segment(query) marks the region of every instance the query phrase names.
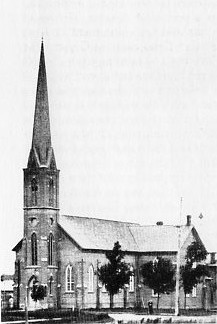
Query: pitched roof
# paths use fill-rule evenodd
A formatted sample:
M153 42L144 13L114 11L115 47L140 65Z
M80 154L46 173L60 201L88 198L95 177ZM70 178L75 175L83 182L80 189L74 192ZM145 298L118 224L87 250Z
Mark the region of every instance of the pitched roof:
M178 226L162 225L144 226L134 223L123 222L76 216L63 215L59 217L58 223L71 238L83 249L104 250L111 250L113 247L115 242L118 240L124 250L131 252L165 252L167 251L176 252L178 248ZM192 230L192 226L181 226L181 245L183 244Z
M122 249L130 251L137 251L138 247L130 230L130 225L139 226L139 224L136 224L124 222L112 221L100 219L84 217L62 215L59 218L59 224L79 246L85 249L92 249L109 250L113 248L114 242L119 241L122 247Z
M155 252L153 251L160 252L158 251L164 252L168 251L172 252L176 252L178 249L178 235L179 227L170 225L152 225L150 226L131 227L130 229L139 247L140 252ZM189 235L189 234L192 229L192 226L181 226L181 247Z
M16 244L16 246L11 250L16 252L20 250L22 246L23 238Z

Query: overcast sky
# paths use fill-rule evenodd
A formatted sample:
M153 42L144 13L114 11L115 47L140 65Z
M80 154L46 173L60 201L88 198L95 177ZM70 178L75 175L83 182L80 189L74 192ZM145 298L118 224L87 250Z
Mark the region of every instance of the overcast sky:
M0 128L0 140L1 156L0 160L1 234L1 273L13 273L15 253L10 251L23 236L23 170L26 166L31 143L40 46L42 34L44 39L48 84L52 139L57 165L60 170L60 206L62 214L76 215L152 224L160 220L167 224L179 224L180 198L183 197L181 222L186 223L186 215L190 214L209 251L217 250L217 19L217 1L147 0L121 0L20 1L0 0L0 30L1 40L0 63L0 105L1 109ZM204 216L201 221L198 217L200 212Z

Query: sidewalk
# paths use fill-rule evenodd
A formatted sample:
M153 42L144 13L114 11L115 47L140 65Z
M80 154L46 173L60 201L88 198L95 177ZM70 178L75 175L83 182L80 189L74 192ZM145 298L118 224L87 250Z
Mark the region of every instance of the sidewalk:
M51 319L45 318L47 319L32 319L28 320L28 323L48 323L56 323L54 322L60 323L64 323L64 319L62 318L49 318ZM113 323L115 322L111 319L104 320L100 321L93 322L89 321L81 322L71 321L68 319L65 320L66 323L70 323L79 324L79 323L86 324L96 324L94 323L101 324L109 323ZM12 321L2 322L0 323L7 324L25 324L25 320L16 320L18 321Z
M63 319L61 318L53 318L49 319L45 318L47 319L30 319L29 318L28 323L43 322L41 323L45 322L60 321ZM25 320L18 320L16 321L2 322L0 323L9 324L21 324L25 323Z
M217 323L217 317L216 315L204 316L177 316L169 314L167 316L166 314L162 315L140 315L128 313L110 313L109 316L113 319L115 324L126 324L153 323Z

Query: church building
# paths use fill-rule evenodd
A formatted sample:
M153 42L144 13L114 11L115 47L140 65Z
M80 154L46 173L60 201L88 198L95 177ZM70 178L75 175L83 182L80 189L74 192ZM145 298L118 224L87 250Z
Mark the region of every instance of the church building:
M97 270L100 266L106 262L105 251L112 250L114 243L118 241L125 252L125 261L129 263L134 274L127 285L114 296L114 307L124 307L147 306L148 300L152 299L155 307L157 298L153 291L143 285L140 275L140 269L143 263L155 259L160 256L170 258L176 265L179 242L179 229L181 233L180 243L181 247L181 262L183 264L187 247L192 241L201 241L197 231L191 223L191 216L187 217L186 224L181 226L164 225L160 222L151 226L142 226L136 223L125 222L67 215L61 215L59 209L59 175L51 140L47 83L43 41L41 47L32 140L27 166L24 170L24 184L23 188L24 202L24 228L23 237L13 249L16 253L14 296L15 307L22 308L27 304L29 309L37 307L50 308L109 308L109 294L99 280ZM201 291L203 287L196 287L187 299L187 307L202 307ZM34 302L31 296L34 281L45 287L46 297L38 303ZM160 296L160 307L169 308L174 308L174 293ZM181 291L180 300L180 307L184 302L184 295Z

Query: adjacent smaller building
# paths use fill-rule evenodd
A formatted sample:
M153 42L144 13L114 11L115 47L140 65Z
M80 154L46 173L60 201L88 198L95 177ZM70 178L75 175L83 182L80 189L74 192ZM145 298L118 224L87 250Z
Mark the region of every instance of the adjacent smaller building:
M217 267L216 252L212 252L208 254L208 256L206 262L208 264L209 268L210 276L205 278L204 279L202 297L205 301L203 305L203 307L207 309L212 308L216 308L217 306Z
M1 309L8 309L13 308L13 299L14 281L14 276L12 275L1 275Z

